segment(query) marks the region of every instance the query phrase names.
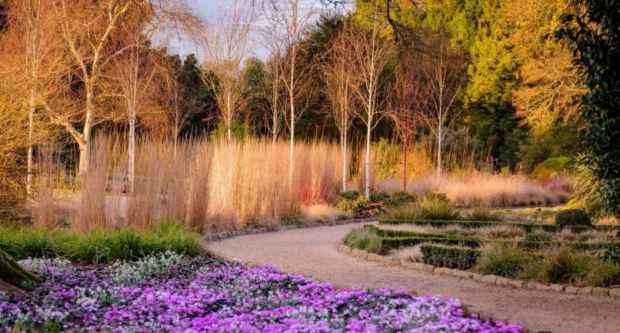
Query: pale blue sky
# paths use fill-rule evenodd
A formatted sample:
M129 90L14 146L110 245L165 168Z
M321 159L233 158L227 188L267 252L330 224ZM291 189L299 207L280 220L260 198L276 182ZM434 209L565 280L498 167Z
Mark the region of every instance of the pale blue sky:
M208 21L212 21L217 20L218 16L227 8L226 4L230 4L232 0L187 0L189 5L194 9L196 14L202 17ZM182 55L186 55L194 52L200 59L202 53L196 45L190 41L171 41L169 47L172 52L178 53ZM256 56L264 58L266 53L264 46L262 46L259 40L258 34L255 34L252 48L254 51L252 56ZM320 0L303 0L306 2L305 6L319 6L316 8L323 8L320 4ZM250 2L251 0L241 0Z

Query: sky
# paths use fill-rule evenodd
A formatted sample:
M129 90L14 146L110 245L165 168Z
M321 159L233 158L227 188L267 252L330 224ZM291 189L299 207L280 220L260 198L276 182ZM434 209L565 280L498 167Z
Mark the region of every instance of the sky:
M202 17L208 22L212 24L217 21L220 16L226 11L230 9L233 0L187 0L188 4L193 8L196 14ZM201 59L203 52L194 42L184 40L169 41L169 47L171 51L183 55L194 53ZM266 48L261 41L258 33L254 33L251 44L252 55L249 56L255 56L264 59L267 57L267 53ZM319 0L302 0L302 7L309 8L314 7L320 9L326 9ZM259 19L255 30L257 30L264 26L264 22ZM253 0L241 0L249 3Z

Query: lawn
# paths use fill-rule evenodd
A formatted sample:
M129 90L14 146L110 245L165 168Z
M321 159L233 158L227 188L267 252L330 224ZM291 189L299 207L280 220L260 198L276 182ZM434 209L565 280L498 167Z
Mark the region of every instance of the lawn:
M170 252L166 252L131 261L118 261L112 265L79 266L62 259L28 259L20 262L24 267L39 274L44 282L33 290L30 297L10 296L0 293L0 331L37 331L56 332L60 331L167 332L524 332L520 326L484 320L468 313L459 301L427 296L414 296L406 292L386 289L372 290L338 289L329 284L314 281L300 276L282 273L270 267L250 267L202 256L186 257Z

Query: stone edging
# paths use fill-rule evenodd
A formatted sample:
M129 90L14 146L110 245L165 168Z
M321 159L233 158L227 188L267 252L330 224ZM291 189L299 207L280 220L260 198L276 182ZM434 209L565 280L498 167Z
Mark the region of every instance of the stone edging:
M422 263L418 263L380 255L349 247L343 244L338 244L338 251L345 254L368 261L377 262L425 272L433 274L453 276L458 278L471 280L487 284L505 287L510 287L520 289L524 289L559 292L576 295L589 295L603 297L612 297L620 299L620 288L582 287L578 287L555 284L548 285L538 282L513 279L492 275L484 275L472 272L448 268L438 267Z

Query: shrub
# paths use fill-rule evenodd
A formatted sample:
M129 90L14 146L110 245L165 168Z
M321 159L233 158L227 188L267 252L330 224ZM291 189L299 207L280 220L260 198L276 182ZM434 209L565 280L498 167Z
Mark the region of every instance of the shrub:
M547 246L551 246L554 242L553 241L553 236L547 232L537 231L533 231L535 232L528 233L520 244L524 247L534 249L539 249Z
M405 192L395 192L397 193L393 193L390 197L385 200L385 204L389 206L399 206L410 203L415 202L416 198L416 196L412 194Z
M125 229L110 231L93 230L83 235L64 230L45 231L23 227L0 227L0 249L4 250L18 260L29 258L62 257L85 264L106 263L118 260L135 260L150 255L169 251L192 256L204 254L199 242L199 235L189 231L186 227L175 224L164 224L143 230Z
M558 212L555 218L555 223L561 228L568 226L586 226L588 227L592 225L590 217L584 210L580 209L569 209Z
M569 175L573 172L574 161L573 158L565 156L559 156L550 158L537 165L532 173L532 177L538 180L547 180L553 178Z
M380 238L377 233L368 228L358 228L353 230L346 236L344 240L344 244L352 248L356 248L362 250L373 253L382 253L383 249L381 236Z
M542 277L545 282L552 283L573 283L583 278L590 268L593 258L586 254L577 252L567 248L563 248L559 250L545 255L542 270Z
M437 195L429 195L421 200L417 206L419 210L420 218L432 220L454 220L460 217L457 211L454 210L449 201L445 196Z
M506 277L515 278L520 274L531 259L530 254L512 244L504 243L498 243L493 245L488 249L483 251L477 267L480 272L487 274L492 274Z
M384 218L392 220L407 220L411 221L416 220L420 218L420 212L419 208L417 204L406 204L406 205L399 207L389 209L385 215L384 214Z
M424 263L440 267L447 267L449 268L466 270L471 268L475 265L477 260L480 255L479 251L474 249L461 247L448 246L424 244L421 248Z
M368 207L368 203L369 203L367 199L361 196L360 196L355 199L341 199L337 204L337 208L343 211L348 212L355 212L359 210L362 210Z
M345 192L341 192L340 194L340 198L348 200L353 200L357 199L360 195L359 196L359 192L355 191L347 191Z
M502 217L500 213L494 212L490 210L481 208L477 208L473 210L465 217L469 220L476 221L497 221L501 220Z
M379 202L381 202L389 198L390 197L387 193L381 192L376 192L369 195L369 201L374 203Z
M602 259L608 262L614 263L620 265L620 244L614 244L616 245L611 245L606 247L603 251L602 255Z
M613 263L606 262L596 259L592 259L591 266L586 276L584 281L587 285L599 287L608 287L613 286L620 285L620 265Z

